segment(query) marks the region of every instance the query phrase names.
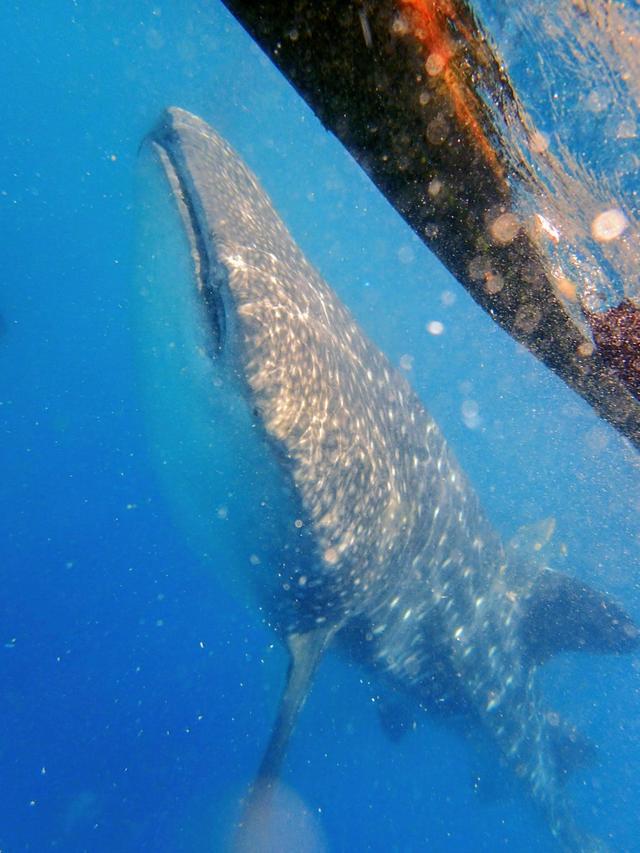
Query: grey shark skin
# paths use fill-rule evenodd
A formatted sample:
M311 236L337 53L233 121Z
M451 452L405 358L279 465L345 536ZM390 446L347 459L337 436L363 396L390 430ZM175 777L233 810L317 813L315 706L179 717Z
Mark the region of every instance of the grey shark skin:
M523 783L562 845L571 850L598 849L598 843L578 829L563 787L562 737L535 684L537 667L558 650L627 651L638 646L638 631L628 616L608 598L502 544L438 428L407 383L359 329L353 317L301 253L254 176L224 140L203 121L182 110L170 108L148 140L162 163L190 242L197 292L211 341L208 358L221 361L263 433L266 451L276 461L297 502L299 516L291 527L291 545L270 570L254 574L255 596L267 619L289 647L292 662L282 703L256 786L267 789L278 772L289 735L325 648L331 645L378 676L382 684L410 705L474 723L495 742L502 759Z

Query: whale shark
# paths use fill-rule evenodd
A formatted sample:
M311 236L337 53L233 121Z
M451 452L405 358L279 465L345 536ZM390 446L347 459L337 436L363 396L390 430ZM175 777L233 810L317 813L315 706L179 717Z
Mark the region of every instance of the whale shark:
M496 762L510 770L535 804L561 846L570 850L601 850L600 843L579 825L565 781L585 752L575 731L548 707L539 684L539 668L559 652L624 653L638 648L640 632L629 615L613 599L555 568L547 545L552 525L545 524L504 543L486 515L473 488L438 427L408 383L358 325L351 313L302 253L254 175L226 141L201 118L173 106L165 111L143 146L165 177L164 199L172 206L171 231L177 222L190 251L183 279L162 289L163 269L140 285L141 301L150 303L158 337L149 351L158 368L148 396L157 403L166 384L178 398L156 405L164 447L162 465L180 472L187 516L198 516L201 551L213 565L221 511L208 485L211 480L237 501L224 519L240 514L238 541L245 554L225 570L231 583L241 587L288 650L289 664L283 695L252 791L264 796L279 777L289 739L323 656L332 649L369 673L394 705L477 732L491 743ZM227 488L219 473L220 431L232 436L239 485Z

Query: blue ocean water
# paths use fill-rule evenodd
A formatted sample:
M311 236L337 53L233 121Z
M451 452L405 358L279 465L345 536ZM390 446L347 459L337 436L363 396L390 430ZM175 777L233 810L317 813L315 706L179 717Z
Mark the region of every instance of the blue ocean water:
M139 399L131 305L136 226L136 163L139 145L165 106L173 103L201 115L230 140L260 178L302 248L353 311L366 332L404 370L448 437L499 530L508 538L522 525L553 515L569 571L613 593L640 618L638 535L640 476L637 458L624 441L561 383L491 323L411 232L220 4L191 2L119 4L88 2L6 3L0 7L0 78L5 82L0 107L0 239L3 257L0 418L2 560L0 610L0 851L209 851L222 849L235 813L235 804L252 777L270 728L285 668L285 656L254 613L232 598L186 546L150 461ZM332 659L323 664L289 751L284 781L311 813L309 834L324 839L325 850L469 851L553 849L536 814L515 795L484 804L471 791L475 762L464 742L428 722L396 745L381 732L371 687L360 673ZM572 784L583 822L607 838L615 850L638 850L639 661L562 657L549 665L544 685L554 707L600 744L598 766ZM217 561L233 560L221 538ZM436 320L443 334L426 330Z

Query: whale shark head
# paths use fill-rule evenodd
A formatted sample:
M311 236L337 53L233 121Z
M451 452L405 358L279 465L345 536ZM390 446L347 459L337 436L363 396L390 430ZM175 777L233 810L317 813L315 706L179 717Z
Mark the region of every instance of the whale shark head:
M192 297L199 305L200 325L208 330L212 360L225 366L226 376L255 418L255 426L299 500L298 530L308 535L311 565L287 565L281 569L282 583L299 589L306 606L296 608L295 619L336 622L384 597L390 583L398 583L397 571L411 571L403 558L418 515L425 509L415 493L410 493L408 471L425 472L420 491L427 495L434 474L433 454L445 454L441 439L405 381L360 330L353 317L303 255L252 173L223 139L203 121L181 109L168 109L148 140L165 174L188 240L194 282ZM410 401L419 412L420 431L402 425L402 411ZM434 432L429 446L423 439L427 429Z
M309 530L299 523L304 514L292 477L273 450L245 372L247 346L238 321L238 306L229 285L230 276L244 257L240 243L228 252L218 238L242 211L239 204L225 208L225 186L216 194L206 193L204 179L187 159L189 141L197 145L206 126L194 116L177 109L168 110L141 146L138 180L138 251L133 313L143 413L154 465L176 523L200 558L227 589L247 603L264 605L279 601L279 607L262 609L266 619L278 628L281 584L285 583L283 561L295 566L290 572L305 576L304 566L309 562ZM221 181L224 161L235 160L225 142L215 136L220 163L211 163L211 174ZM202 202L203 196L217 199L216 220Z

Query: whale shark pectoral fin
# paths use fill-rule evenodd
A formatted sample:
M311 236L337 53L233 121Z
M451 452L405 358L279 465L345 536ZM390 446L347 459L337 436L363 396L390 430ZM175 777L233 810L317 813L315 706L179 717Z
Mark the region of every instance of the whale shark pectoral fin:
M521 636L531 663L543 663L555 654L564 651L584 651L597 654L610 653L628 653L640 647L640 630L628 614L608 595L592 588L579 580L559 572L547 569L539 573L523 604L524 609L522 621Z
M339 624L323 626L302 634L290 634L285 638L290 658L287 679L274 725L258 773L244 802L241 815L237 824L232 850L241 853L257 850L256 841L264 838L265 827L269 827L269 821L272 816L278 777L291 734L310 690L313 677L324 652L339 628Z
M234 850L242 851L255 849L255 837L262 832L261 827L272 809L272 802L287 746L298 716L308 695L315 672L325 650L341 625L336 624L323 626L302 634L289 634L285 640L291 657L285 686L272 732L255 780L243 805L241 817L236 827Z
M281 698L276 720L254 784L254 789L268 789L279 774L289 740L299 714L309 693L315 672L324 652L338 629L338 624L323 626L302 634L291 634L287 636L286 641L290 656L290 661L285 688Z

